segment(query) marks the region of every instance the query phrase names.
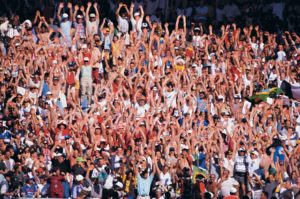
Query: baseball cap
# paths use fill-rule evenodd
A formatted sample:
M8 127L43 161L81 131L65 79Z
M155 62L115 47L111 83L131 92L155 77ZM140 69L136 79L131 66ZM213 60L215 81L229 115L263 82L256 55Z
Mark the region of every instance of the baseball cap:
M63 13L62 18L68 18L68 14L67 13Z
M75 179L77 180L75 181L81 181L85 178L81 175L77 175Z
M233 188L230 188L230 193L234 193L233 194L237 193L237 189L235 187L231 187Z

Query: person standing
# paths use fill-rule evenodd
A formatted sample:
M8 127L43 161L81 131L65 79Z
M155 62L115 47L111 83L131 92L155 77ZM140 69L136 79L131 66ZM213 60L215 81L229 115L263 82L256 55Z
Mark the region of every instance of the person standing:
M90 59L88 57L84 57L84 61L83 66L82 66L80 71L81 73L80 83L81 85L81 101L82 103L84 99L87 99L89 104L90 104L91 100L93 86L92 83L93 83L92 76L92 68L89 64Z
M61 17L61 11L64 7L64 4L60 2L57 14L57 18L59 19L60 23L60 27L62 32L65 37L65 41L68 47L71 47L72 43L71 32L71 28L72 24L71 20L69 20L69 15L67 13L63 13ZM72 4L70 3L68 3L68 7L70 10L70 19L72 19L73 19L72 14L73 16L72 8Z

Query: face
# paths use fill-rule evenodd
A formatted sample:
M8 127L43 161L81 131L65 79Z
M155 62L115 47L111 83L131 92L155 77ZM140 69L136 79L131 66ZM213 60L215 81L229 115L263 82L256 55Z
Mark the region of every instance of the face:
M90 21L92 22L97 20L96 19L95 17L90 17Z

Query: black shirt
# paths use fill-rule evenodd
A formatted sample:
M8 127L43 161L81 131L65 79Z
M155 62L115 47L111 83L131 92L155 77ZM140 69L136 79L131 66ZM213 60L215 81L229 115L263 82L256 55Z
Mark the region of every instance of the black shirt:
M52 164L53 168L59 168L61 172L68 173L66 172L70 173L70 161L66 159L64 159L60 164L56 158L55 158L53 159L52 160Z

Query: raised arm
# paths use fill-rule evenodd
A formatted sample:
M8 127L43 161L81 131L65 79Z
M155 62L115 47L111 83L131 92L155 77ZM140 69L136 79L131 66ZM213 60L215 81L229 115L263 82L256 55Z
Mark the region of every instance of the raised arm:
M58 10L57 15L58 20L61 21L62 20L61 15L61 11L64 6L64 5L65 4L61 3L60 2Z
M87 5L86 14L85 12L86 17L85 15L86 18L86 21L89 21L89 12L92 5L92 3L90 2L88 2Z
M116 11L116 16L119 16L120 11L123 6L123 3L119 3L119 5Z
M139 7L141 14L141 18L143 21L144 15L144 11L142 5L139 5Z
M133 13L134 5L135 4L131 3L130 10L130 18L133 18Z
M74 8L73 21L77 21L76 20L77 13L79 9L79 6L77 5L75 5Z
M70 16L70 20L74 19L73 18L73 9L72 4L70 1L67 5L67 6L69 9ZM74 17L75 17L75 16L74 15Z
M187 32L186 25L186 17L187 16L183 15L183 26L185 37Z
M177 18L175 26L175 31L178 32L179 21L180 21L181 16L180 14Z
M99 20L100 16L98 8L98 5L96 1L93 5L96 15L96 19Z

